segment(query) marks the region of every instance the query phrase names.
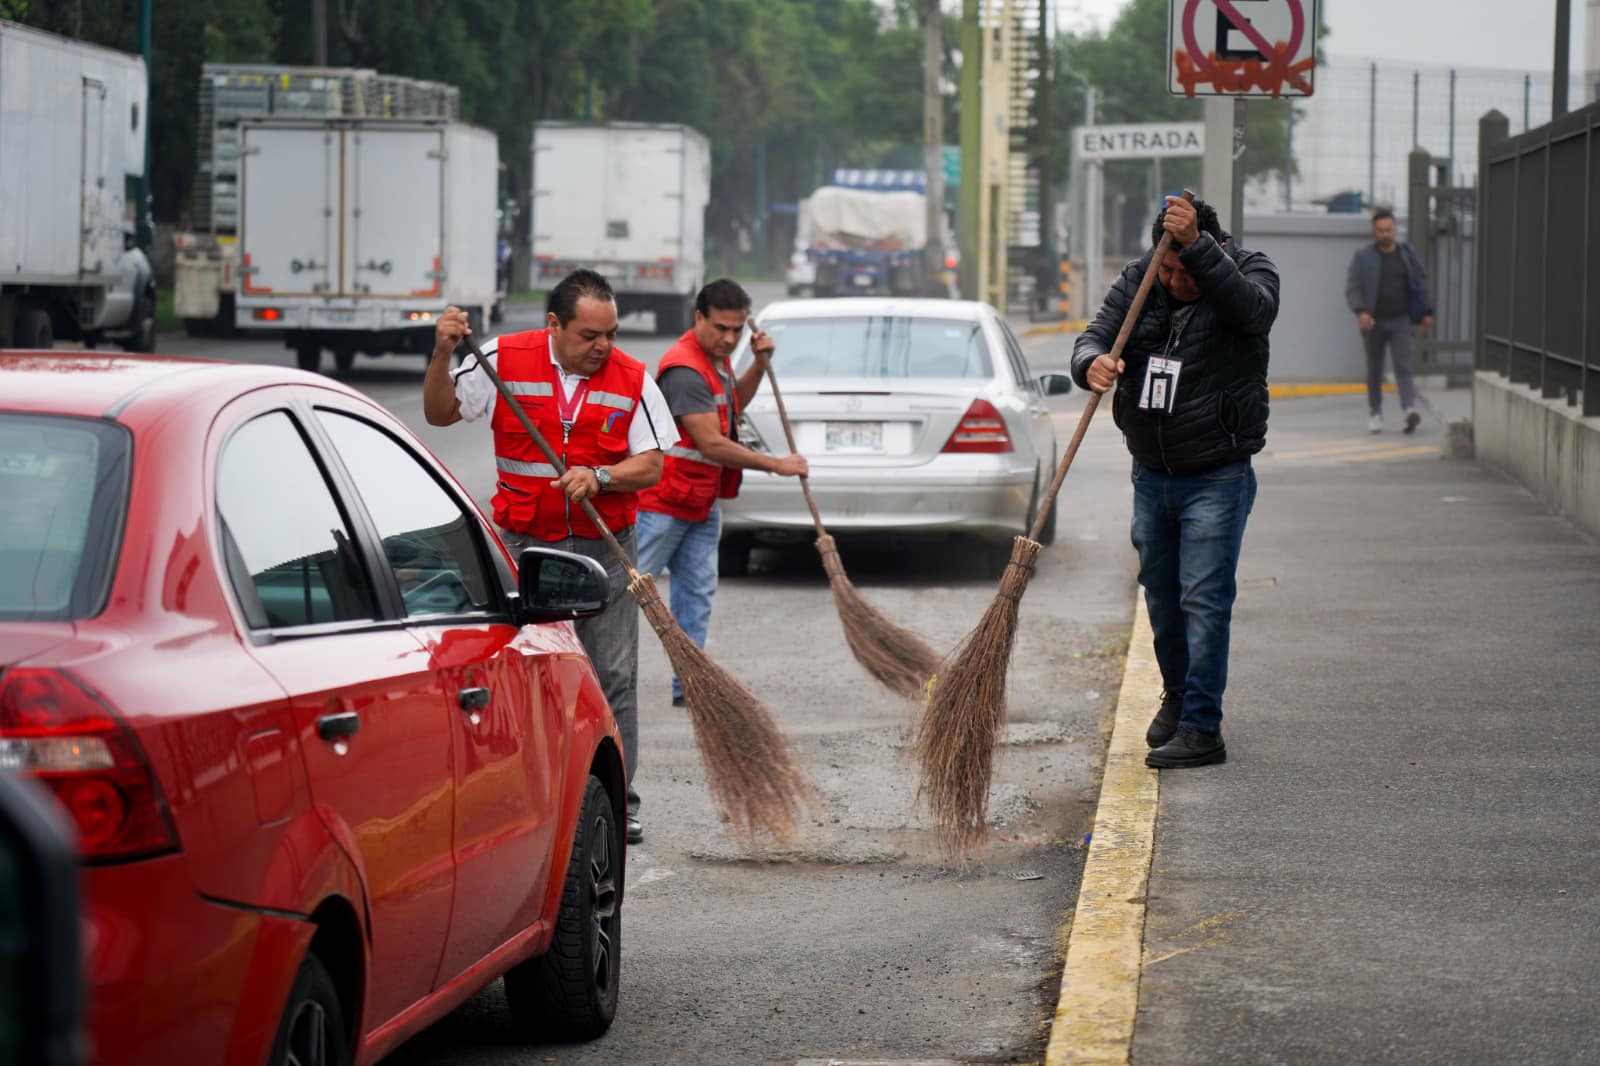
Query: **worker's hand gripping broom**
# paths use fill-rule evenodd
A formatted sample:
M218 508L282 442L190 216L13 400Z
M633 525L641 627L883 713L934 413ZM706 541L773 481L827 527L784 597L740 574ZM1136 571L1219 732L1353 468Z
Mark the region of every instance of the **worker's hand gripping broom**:
M680 627L661 598L651 575L640 573L587 498L580 505L621 562L631 581L628 588L662 643L682 687L711 797L731 835L742 845L751 849L762 832L780 840L793 838L800 805L814 802L815 790L795 762L786 738L768 709L736 679L712 660ZM494 385L502 399L560 476L567 468L512 394L471 336L465 338L479 366Z
M834 539L827 532L811 493L807 475L799 478L818 535L816 543L848 644L859 663L877 680L896 693L908 699L920 698L939 664L941 657L917 635L894 624L863 599L845 573ZM771 363L764 353L756 352L771 387L790 452L798 452L793 431Z
M1006 715L1006 681L1018 619L1019 605L1043 546L1037 541L1102 396L1092 392L1027 538L1017 537L997 594L981 620L938 669L916 736L915 751L922 768L918 794L928 796L941 849L948 855L964 860L981 850L985 837L986 808L995 746L1004 727ZM1172 240L1170 233L1162 234L1122 324L1109 356L1118 361ZM1192 201L1194 193L1185 189L1183 199Z

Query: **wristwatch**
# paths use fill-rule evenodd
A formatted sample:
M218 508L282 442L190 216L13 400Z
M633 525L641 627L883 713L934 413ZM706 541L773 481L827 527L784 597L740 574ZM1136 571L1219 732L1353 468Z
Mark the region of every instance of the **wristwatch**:
M591 467L594 473L600 490L602 492L608 491L612 484L613 478L611 472L607 469L603 467Z

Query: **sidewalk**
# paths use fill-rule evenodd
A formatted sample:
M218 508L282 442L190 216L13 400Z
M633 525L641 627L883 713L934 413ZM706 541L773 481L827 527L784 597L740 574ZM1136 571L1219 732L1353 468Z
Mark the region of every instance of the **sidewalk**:
M1067 1038L1089 1013L1101 1024L1104 954L1088 969L1073 963L1095 952L1082 895L1049 1062L1218 1063L1548 1063L1600 1060L1593 1004L1600 973L1600 738L1594 719L1600 685L1600 547L1512 482L1471 462L1443 457L1444 424L1430 418L1415 436L1364 434L1365 399L1341 396L1274 403L1269 449L1258 458L1259 496L1245 537L1226 710L1227 766L1157 774L1142 769L1142 731L1154 706L1137 683L1152 667L1131 655L1124 691L1140 694L1119 711L1118 730L1138 730L1128 753L1137 787L1158 775L1148 887L1114 902L1138 909L1143 938L1122 958L1133 979L1118 1048ZM1441 420L1467 414L1460 391L1430 397ZM1117 830L1103 858L1125 861L1139 834ZM1091 851L1085 895L1101 856Z

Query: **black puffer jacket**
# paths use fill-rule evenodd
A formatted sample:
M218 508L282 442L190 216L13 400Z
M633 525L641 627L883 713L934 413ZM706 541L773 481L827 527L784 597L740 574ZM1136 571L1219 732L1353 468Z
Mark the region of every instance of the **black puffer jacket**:
M1123 353L1126 368L1113 391L1113 414L1134 459L1147 468L1175 474L1196 473L1245 458L1263 449L1268 417L1268 334L1279 309L1279 281L1276 267L1266 255L1220 244L1204 233L1179 255L1202 294L1173 354L1182 362L1173 414L1165 415L1138 410L1137 403L1150 355L1161 355L1169 340L1171 312L1176 305L1158 281L1153 285ZM1094 320L1076 342L1071 375L1080 386L1087 388L1086 371L1092 360L1111 349L1152 255L1148 254L1124 268Z

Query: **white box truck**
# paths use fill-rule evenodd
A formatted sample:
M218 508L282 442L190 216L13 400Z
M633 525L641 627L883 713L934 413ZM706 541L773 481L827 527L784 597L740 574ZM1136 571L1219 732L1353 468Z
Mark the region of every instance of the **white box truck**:
M459 119L459 91L451 85L381 74L371 69L207 62L203 64L198 84L195 178L186 227L175 235L175 311L193 336L233 331L237 288L238 181L240 122L256 118Z
M587 267L605 275L616 293L619 312L653 311L658 331L675 335L692 324L693 299L704 281L704 223L710 188L710 147L704 135L684 125L632 123L591 124L536 122L533 133L531 246L534 288L550 288L574 268Z
M57 338L81 340L91 346L110 339L132 350L151 351L155 335L155 287L150 265L129 234L133 207L129 184L144 172L147 81L143 59L0 20L0 347L49 348Z
M332 350L338 370L349 370L357 353L430 352L436 316L450 303L465 308L481 336L496 298L498 145L490 131L450 121L264 119L240 123L237 329L280 332L304 369L317 370L323 348Z

